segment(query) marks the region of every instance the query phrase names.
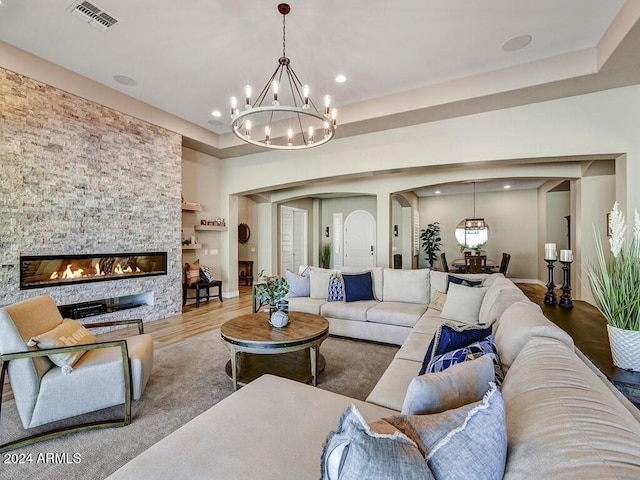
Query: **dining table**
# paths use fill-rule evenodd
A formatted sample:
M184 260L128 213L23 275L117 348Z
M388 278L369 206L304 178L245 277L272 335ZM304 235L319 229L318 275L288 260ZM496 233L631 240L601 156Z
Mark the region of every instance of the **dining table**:
M454 259L451 263L452 268L456 269L457 273L465 273L466 267L466 263L464 257L459 259ZM497 262L493 259L487 258L486 263L486 272L491 274L491 271L500 267L500 262Z

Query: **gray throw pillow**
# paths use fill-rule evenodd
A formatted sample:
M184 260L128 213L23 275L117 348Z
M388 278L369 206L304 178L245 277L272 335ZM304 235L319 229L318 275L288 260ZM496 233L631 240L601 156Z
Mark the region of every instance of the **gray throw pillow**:
M285 274L285 278L289 286L289 290L288 297L310 297L310 280L309 276L298 275L286 269Z
M434 478L416 444L400 431L389 433L379 433L372 430L353 404L345 412L339 422L337 430L329 434L323 450L321 467L322 473L321 480L380 479L426 480Z
M408 387L402 410L402 414L413 415L438 413L463 406L481 400L488 390L495 377L493 360L486 355L475 359L454 365L441 372L435 373L428 373L413 379Z
M507 454L507 437L504 402L501 393L493 382L489 390L481 401L437 414L427 415L399 415L383 419L404 433L415 442L427 461L430 470L438 480L456 480L470 478L477 480L501 480L504 474Z
M470 287L451 283L447 292L447 297L441 313L441 318L452 320L468 324L479 324L479 313L484 296L488 288L484 287Z

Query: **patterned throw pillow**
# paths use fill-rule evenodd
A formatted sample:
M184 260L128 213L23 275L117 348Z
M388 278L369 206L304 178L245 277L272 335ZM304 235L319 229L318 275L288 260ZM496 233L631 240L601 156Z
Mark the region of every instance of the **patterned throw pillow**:
M344 300L344 288L342 283L337 276L332 273L329 278L328 291L328 298L327 298L329 302L338 302Z
M437 356L431 361L427 367L427 373L434 373L441 372L453 365L476 359L485 355L491 358L493 362L495 378L495 383L500 387L504 379L504 374L495 343L495 339L492 334L480 341L475 342L469 345Z
M203 281L207 282L211 282L213 279L212 273L211 272L210 267L206 266L201 266L200 269L200 276Z
M93 344L97 342L97 338L80 323L74 320L68 319L63 319L62 323L53 329L49 331L31 338L26 345L31 346L36 346L40 349L46 349L64 347L69 346ZM73 365L84 355L85 350L48 355L49 359L56 365L62 368L62 374L69 374L72 370Z
M197 260L193 263L185 263L185 276L187 285L192 285L196 283L201 281L200 272L200 267L199 260Z
M439 327L431 341L423 361L422 367L419 374L422 375L427 372L427 367L434 357L460 348L483 339L491 334L491 327L475 325L459 325L445 321Z

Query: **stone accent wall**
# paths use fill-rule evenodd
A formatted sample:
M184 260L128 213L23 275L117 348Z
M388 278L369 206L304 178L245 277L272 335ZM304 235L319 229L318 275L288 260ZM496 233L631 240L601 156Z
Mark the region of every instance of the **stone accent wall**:
M109 319L140 317L147 321L181 313L181 136L177 134L28 78L0 68L0 305L6 305L42 294L50 294L58 304L67 304L154 291L154 305L107 315ZM166 251L168 255L168 276L101 282L27 290L19 290L19 255L146 252ZM94 322L105 318L91 317Z

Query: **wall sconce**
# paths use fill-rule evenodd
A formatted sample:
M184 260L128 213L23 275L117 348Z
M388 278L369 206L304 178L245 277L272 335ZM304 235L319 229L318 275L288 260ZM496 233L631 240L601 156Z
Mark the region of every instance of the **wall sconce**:
M329 238L328 237L330 236L330 231L329 226L326 226L325 231L325 237Z
M398 235L398 225L394 225L393 228L393 234L396 238Z

